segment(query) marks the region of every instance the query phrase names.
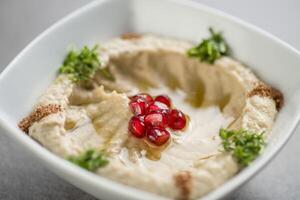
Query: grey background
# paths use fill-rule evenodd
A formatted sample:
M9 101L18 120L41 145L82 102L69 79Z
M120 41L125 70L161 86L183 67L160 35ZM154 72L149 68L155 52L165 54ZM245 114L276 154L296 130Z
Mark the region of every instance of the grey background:
M88 200L94 198L71 185L50 172L34 160L4 134L0 134L0 199L79 199ZM46 28L67 14L79 7L91 1L89 0L0 0L0 71L33 39ZM272 33L300 50L300 0L228 0L195 0L197 1L219 9L241 18L262 28ZM261 172L253 179L231 195L229 199L241 199L245 200L260 199L300 199L300 163L299 159L300 149L299 140L300 142L299 127L294 135L280 154Z

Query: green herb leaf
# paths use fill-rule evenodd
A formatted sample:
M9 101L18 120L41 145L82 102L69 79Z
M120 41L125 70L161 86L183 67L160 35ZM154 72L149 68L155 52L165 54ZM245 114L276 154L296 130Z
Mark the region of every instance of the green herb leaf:
M81 167L90 171L95 171L97 168L102 167L103 167L108 164L109 161L107 159L103 154L94 150L88 150L82 154L78 156L70 156L68 159L68 160L77 165Z
M76 83L81 81L84 82L88 82L93 76L97 70L102 71L106 78L111 79L109 80L114 80L113 76L110 72L108 68L109 67L101 68L101 63L99 59L97 54L97 50L98 46L96 45L91 49L90 49L86 46L83 47L80 52L73 50L69 52L64 60L63 64L59 69L59 73L68 74L70 75L70 79Z
M187 51L187 55L190 57L196 57L200 59L202 61L212 64L218 59L222 56L230 54L229 53L229 47L225 41L221 33L222 32L216 32L211 28L209 28L209 30L211 35L209 38L205 39L198 45L192 48Z
M221 137L224 150L231 153L238 162L240 164L243 166L247 166L263 151L265 143L263 135L263 133L259 134L244 130L232 130L220 129L219 136Z

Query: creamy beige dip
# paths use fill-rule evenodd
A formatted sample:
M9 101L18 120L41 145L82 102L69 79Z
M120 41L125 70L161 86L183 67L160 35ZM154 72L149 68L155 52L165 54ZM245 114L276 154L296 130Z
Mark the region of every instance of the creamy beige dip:
M39 100L37 105L59 104L63 111L52 114L33 124L29 129L29 135L56 154L64 158L71 155L76 155L90 148L103 150L107 153L110 162L107 166L98 169L95 173L118 182L174 199L193 199L203 196L224 182L238 172L239 166L230 154L220 151L220 139L218 135L220 128L244 129L256 132L264 131L269 134L277 112L276 103L271 95L265 93L253 92L259 86L269 92L269 87L262 82L248 69L233 59L226 57L217 60L213 66L201 62L197 59L188 58L185 53L193 44L183 41L149 35L140 37L123 39L118 38L101 45L99 53L104 66L109 66L116 79L115 83L107 80L97 73L94 79L95 85L94 89L88 90L75 85L70 81L66 75L59 75ZM128 133L128 122L132 115L128 105L128 95L146 91L152 95L165 93L171 97L175 106L188 115L190 120L187 128L182 132L173 134L170 145L163 148L150 147L142 140L135 138Z

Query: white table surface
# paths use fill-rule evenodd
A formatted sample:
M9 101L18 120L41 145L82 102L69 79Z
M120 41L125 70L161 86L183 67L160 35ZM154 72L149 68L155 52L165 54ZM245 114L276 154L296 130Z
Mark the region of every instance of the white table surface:
M40 199L81 199L86 200L94 198L62 180L32 159L30 155L26 153L5 135L0 132L0 199ZM34 38L46 28L67 14L79 7L91 1L89 0L0 0L0 72L12 60L15 55L29 43ZM219 9L259 26L292 45L300 50L300 0L194 0L199 2ZM265 199L279 200L284 199L300 199L300 163L299 159L300 149L299 141L300 143L300 129L298 128L294 135L276 158L262 171L254 178L231 195L229 199L244 199L242 200Z

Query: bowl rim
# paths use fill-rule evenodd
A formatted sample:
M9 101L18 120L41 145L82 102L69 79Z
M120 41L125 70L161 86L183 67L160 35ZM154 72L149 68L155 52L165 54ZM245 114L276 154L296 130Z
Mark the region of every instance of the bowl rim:
M52 153L19 130L15 130L1 114L0 117L0 125L6 134L21 144L27 150L36 157L51 170L53 168L69 176L75 177L86 183L92 184L95 187L101 188L108 191L111 193L115 192L133 199L137 199L142 196L146 199L166 199L163 197L159 196L110 180L80 168L61 158ZM292 123L287 134L283 135L274 147L253 162L252 165L243 170L228 180L223 184L203 197L203 199L218 199L225 196L249 180L261 170L274 158L287 142L290 139L296 128L300 119L300 113L298 113ZM268 38L281 47L284 48L292 54L300 59L300 52L296 49L287 43L258 27L236 17L219 10L191 0L163 0L183 6L191 7L213 16L218 16L224 18L249 31L250 30L267 38ZM7 66L0 75L0 84L5 78L5 77L15 65L27 52L41 40L46 37L59 27L63 26L75 17L79 17L92 9L110 1L111 0L95 0L77 9L56 22L32 40Z

